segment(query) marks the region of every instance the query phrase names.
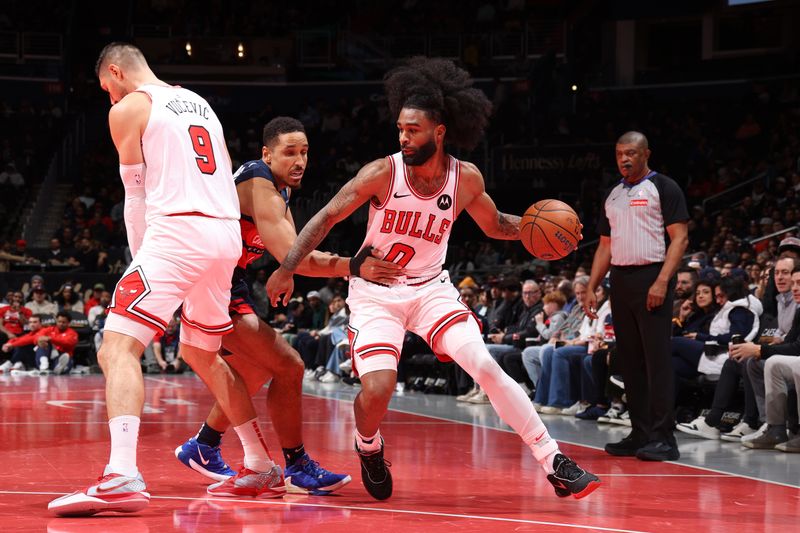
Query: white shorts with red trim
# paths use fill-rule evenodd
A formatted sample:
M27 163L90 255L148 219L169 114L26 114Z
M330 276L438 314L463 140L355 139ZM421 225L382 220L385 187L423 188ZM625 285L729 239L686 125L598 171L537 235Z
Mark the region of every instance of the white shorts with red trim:
M158 217L148 225L142 245L133 261L115 288L105 329L134 337L146 346L152 339L154 332L162 333L178 308L183 305L181 316L181 342L210 351L219 350L221 335L232 331L232 325L228 312L232 273L241 253L241 238L237 221L197 216Z
M360 278L351 278L347 302L350 309L349 332L354 371L359 375L379 370L396 370L400 355L406 329L424 338L441 360L450 360L447 355L437 351L437 342L443 332L456 323L469 319L473 316L469 309L459 300L459 292L452 284L446 270L438 276L422 286L398 285L387 287L371 283Z

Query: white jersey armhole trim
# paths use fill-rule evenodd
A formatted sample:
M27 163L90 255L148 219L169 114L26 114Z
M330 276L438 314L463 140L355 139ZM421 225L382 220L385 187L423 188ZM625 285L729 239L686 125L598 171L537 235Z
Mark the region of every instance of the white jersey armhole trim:
M386 205L391 197L394 188L395 176L395 164L393 156L386 156L390 164L391 173L390 180L386 196L380 204L376 204L370 199L370 203L373 208L377 210L382 210Z
M458 214L457 204L459 188L461 168L461 161L457 159L453 158L455 162L455 180L453 191L453 202L452 221L454 222Z

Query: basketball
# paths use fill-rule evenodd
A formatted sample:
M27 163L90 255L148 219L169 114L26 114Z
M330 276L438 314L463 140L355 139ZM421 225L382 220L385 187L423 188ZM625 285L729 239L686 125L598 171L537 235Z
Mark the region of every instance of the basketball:
M557 260L566 256L575 250L579 241L581 233L581 224L577 214L568 204L554 199L545 199L535 203L527 209L521 218L520 225L520 240L529 253L538 258L546 260Z

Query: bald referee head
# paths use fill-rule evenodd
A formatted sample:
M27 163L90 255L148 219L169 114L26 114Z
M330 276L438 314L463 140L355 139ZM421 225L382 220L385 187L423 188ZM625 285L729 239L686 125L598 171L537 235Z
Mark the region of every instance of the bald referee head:
M648 161L651 153L648 141L645 135L640 132L634 131L629 131L624 134L617 140L616 147L616 159L619 171L625 181L629 183L636 183L650 172Z

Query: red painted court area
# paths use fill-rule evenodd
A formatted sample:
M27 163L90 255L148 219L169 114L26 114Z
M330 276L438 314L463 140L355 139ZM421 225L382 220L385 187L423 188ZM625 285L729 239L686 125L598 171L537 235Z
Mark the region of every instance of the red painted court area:
M4 466L0 471L0 521L3 531L93 532L238 531L443 531L563 531L572 530L623 531L795 531L800 517L800 490L672 464L643 463L635 459L617 459L591 448L563 444L561 449L602 478L603 486L584 500L557 499L541 470L515 434L420 416L390 412L382 429L395 482L394 497L381 503L371 499L361 486L358 460L352 449L352 403L308 396L304 398L306 448L325 468L351 473L354 481L335 495L323 497L289 495L282 500L251 501L214 499L205 495L206 479L185 468L173 455L174 448L196 432L212 403L202 384L193 377L146 379L147 392L138 461L153 498L147 510L135 515L104 515L81 519L51 518L46 509L48 500L86 485L100 474L108 458L107 430L102 377L11 377L0 378L0 440L4 448ZM232 431L222 441L226 459L234 466L242 460L241 448ZM269 436L271 451L281 452L275 437ZM263 412L264 393L257 397L257 407Z

